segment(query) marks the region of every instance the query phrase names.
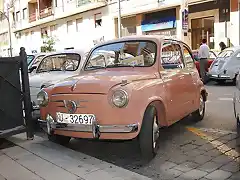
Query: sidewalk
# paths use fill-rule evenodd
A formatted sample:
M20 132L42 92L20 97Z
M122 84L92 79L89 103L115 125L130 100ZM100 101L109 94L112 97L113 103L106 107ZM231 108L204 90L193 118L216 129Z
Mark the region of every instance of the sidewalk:
M17 135L7 139L17 145L6 149L0 150L0 180L69 180L94 180L98 179L103 180L150 180L150 178L135 173L114 165L84 154L64 147L37 136L36 135L34 141L27 141L25 133Z

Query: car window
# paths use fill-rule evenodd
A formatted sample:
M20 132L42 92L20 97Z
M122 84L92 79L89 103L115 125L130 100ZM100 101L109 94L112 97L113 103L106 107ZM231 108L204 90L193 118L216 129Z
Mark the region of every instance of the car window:
M27 61L28 65L31 63L35 56L33 55L27 55Z
M53 71L73 71L77 70L80 63L81 58L79 54L71 53L66 53L68 54L61 53L63 54L50 55L43 58L39 65L38 70L37 68L37 73Z
M134 41L118 42L101 46L94 49L89 58L87 64L86 62L85 70L92 70L102 68L107 68L128 67L136 66L141 67L148 67L153 65L155 61L157 49L157 45L153 42L149 41L138 41Z
M225 50L221 52L218 54L218 57L222 58L225 57L223 58L230 57L233 53L235 51L232 50Z
M194 68L195 66L195 64L190 52L188 48L184 45L183 46L183 54L185 61L185 66L188 68Z
M41 61L45 55L39 55L34 61L32 64L32 66L35 65L33 66L38 66Z
M209 58L211 59L215 59L216 58L216 54L215 56L214 52L210 51L209 54Z
M170 69L183 68L184 66L181 53L181 47L177 44L171 44L167 43L169 44L164 44L162 49L161 60L161 64L164 69Z

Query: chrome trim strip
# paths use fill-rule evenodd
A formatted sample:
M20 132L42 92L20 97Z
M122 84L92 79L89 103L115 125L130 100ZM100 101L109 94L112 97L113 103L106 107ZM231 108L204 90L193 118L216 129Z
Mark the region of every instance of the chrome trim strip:
M130 124L128 125L97 125L98 128L101 133L130 133L137 132L138 130L139 125L137 124ZM92 125L80 125L64 124L53 122L55 123L51 123L51 128L54 130L74 131L77 132L87 132L91 133L93 132L92 127ZM47 124L47 121L45 120L38 119L39 124L40 123Z

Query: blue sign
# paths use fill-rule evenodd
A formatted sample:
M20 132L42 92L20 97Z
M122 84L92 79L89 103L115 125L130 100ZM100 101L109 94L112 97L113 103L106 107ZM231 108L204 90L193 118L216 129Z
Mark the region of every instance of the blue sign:
M167 18L163 18L154 20L146 21L146 20L141 23L141 28L143 32L156 30L160 30L167 29L176 28L176 17L169 17Z

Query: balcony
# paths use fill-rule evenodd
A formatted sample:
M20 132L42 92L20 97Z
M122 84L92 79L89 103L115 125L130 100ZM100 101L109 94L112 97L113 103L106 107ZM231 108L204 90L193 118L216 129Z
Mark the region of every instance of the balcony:
M40 19L42 19L50 16L53 15L53 11L52 7L47 7L47 8L40 10L39 17L40 15Z
M29 23L33 22L37 20L37 14L35 13L31 13L33 14L29 14Z
M106 5L107 4L107 0L77 0L77 7L79 7L89 4L100 4L98 3L102 4L102 3Z

